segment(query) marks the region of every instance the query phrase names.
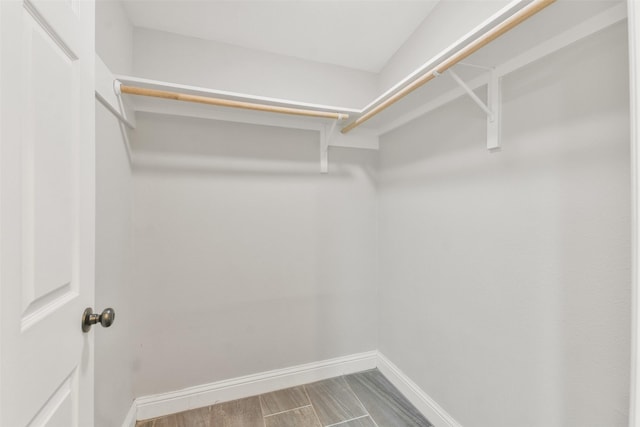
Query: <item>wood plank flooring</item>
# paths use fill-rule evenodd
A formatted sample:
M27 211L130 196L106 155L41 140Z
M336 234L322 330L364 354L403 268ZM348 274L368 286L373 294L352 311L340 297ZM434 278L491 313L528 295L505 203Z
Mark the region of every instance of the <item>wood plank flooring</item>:
M326 380L256 396L218 404L150 420L138 421L135 427L329 427L432 427L432 424L376 369Z

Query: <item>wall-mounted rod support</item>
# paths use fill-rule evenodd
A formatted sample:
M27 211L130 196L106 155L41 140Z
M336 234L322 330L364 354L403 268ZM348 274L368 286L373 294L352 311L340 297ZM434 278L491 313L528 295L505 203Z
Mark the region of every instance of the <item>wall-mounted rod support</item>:
M346 126L341 131L344 135L395 103L431 80L438 74L442 74L453 66L471 55L503 34L507 32L538 12L555 2L555 0L533 0L532 2L497 25L486 32L481 36L461 49L454 53L435 67L427 71L418 78Z
M487 104L484 103L462 79L451 68L447 72L461 87L472 99L487 115L487 149L494 152L500 148L501 114L501 93L500 80L494 69L490 69L490 75L489 82L487 86Z
M116 92L135 95L152 97L199 103L211 105L236 108L302 116L340 120L348 119L349 115L344 113L319 111L260 104L231 100L193 95L145 88L124 85L119 82L115 83Z
M493 112L489 108L475 93L453 70L454 69L449 69L448 72L449 74L465 91L488 116L493 120Z
M487 88L487 100L488 106L492 113L491 115L487 117L487 149L491 151L496 151L500 149L501 145L502 111L501 79L497 72L494 69L490 71L489 82Z
M465 62L459 62L457 65L463 66L480 69L488 71L492 69L492 67L485 66L481 65L473 64Z

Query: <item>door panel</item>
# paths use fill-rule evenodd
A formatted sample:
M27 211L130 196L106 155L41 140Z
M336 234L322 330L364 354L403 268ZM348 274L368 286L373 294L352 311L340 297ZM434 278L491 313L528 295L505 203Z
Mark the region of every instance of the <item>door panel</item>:
M58 427L72 426L76 424L74 420L75 416L74 402L77 401L77 381L75 381L75 375L72 375L67 378L63 382L50 397L46 403L40 409L40 410L29 424L29 427L43 426Z
M80 321L83 309L93 304L94 268L94 164L94 87L93 82L94 50L94 6L92 1L65 0L31 1L0 0L0 202L0 425L9 427L30 426L48 426L83 427L93 425L93 378L92 333L82 334Z
M24 49L23 75L25 79L25 93L23 111L23 223L24 306L23 329L45 318L48 313L60 306L77 294L77 282L72 280L73 258L73 214L78 192L73 186L74 156L74 147L79 136L77 118L79 89L77 56L57 42L33 17L31 9L25 9L23 13Z

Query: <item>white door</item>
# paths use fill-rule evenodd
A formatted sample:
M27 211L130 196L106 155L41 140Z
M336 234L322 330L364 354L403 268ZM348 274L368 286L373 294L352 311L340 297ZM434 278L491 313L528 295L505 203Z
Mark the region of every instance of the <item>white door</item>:
M81 331L81 312L93 303L94 277L94 3L88 0L0 0L0 373L0 427L40 426L87 427L93 426L93 330L86 334Z

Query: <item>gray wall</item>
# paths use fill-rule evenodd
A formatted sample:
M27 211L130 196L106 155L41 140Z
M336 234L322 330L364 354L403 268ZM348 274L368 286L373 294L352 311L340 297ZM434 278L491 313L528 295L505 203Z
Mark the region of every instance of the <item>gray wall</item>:
M133 67L133 28L120 1L121 0L96 0L96 51L103 61L110 69L114 74L131 74Z
M377 95L377 74L358 70L245 48L224 43L183 36L166 32L137 28L134 32L133 52L134 56L133 66L136 76L253 95L351 108L359 108Z
M393 55L378 75L378 89L382 92L389 89L420 67L429 59L434 57L510 3L509 0L446 0L438 2L434 8L420 25Z
M134 296L139 312L135 329L137 346L135 384L135 396L162 392L376 349L376 191L373 177L378 153L370 150L332 149L330 175L319 174L319 132L229 123L201 119L139 114L136 131L134 173Z
M490 154L485 149L485 116L469 98L460 99L383 137L380 155L380 350L464 426L485 427L543 426L547 427L626 426L628 413L630 310L630 191L628 89L626 27L620 24L504 78L503 151Z

